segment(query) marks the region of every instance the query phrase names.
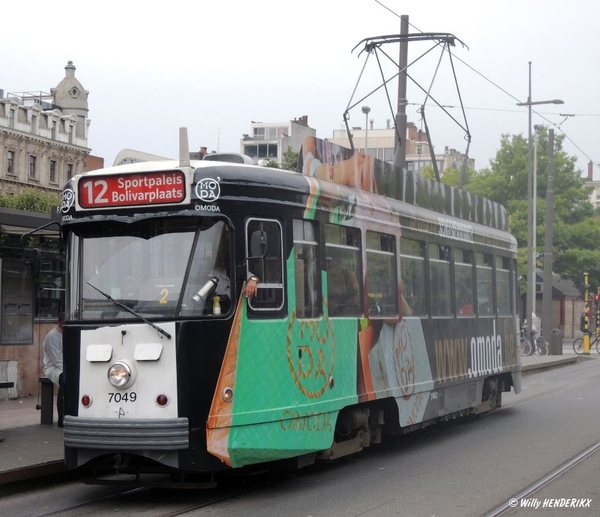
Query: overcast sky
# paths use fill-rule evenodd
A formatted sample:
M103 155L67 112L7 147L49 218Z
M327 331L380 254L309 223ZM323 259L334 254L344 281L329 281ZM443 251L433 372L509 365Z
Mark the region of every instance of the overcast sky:
M410 32L450 32L467 45L453 47L454 65L472 139L470 154L476 161L476 169L487 167L499 148L502 133L527 135L527 108L515 105L528 99L528 62L532 61L532 101L563 99L564 105L534 106L533 124L556 124L568 137L563 148L577 159L578 168L587 174L587 163L593 160L595 179L600 179L600 16L600 3L596 0L455 0L400 1L396 0L221 0L217 2L94 0L77 4L60 0L51 3L29 0L25 8L3 9L0 62L0 88L6 92L48 91L60 82L69 59L76 65L76 76L89 92L89 144L93 154L104 158L107 166L124 147L175 158L178 153L178 127L187 125L192 152L202 146L214 150L238 152L242 135L250 132L250 121L283 122L305 115L319 138L331 137L333 130L343 128L343 114L351 99L367 55L351 49L364 38L399 33L400 15L409 15ZM465 153L464 131L429 100L426 112L434 146L439 153L447 146ZM370 105L374 128L383 128L392 116L383 89L350 110L351 126L365 126L361 105ZM442 105L459 106L447 56L443 59L431 93ZM429 89L441 54L435 50L408 71L424 89ZM382 81L374 56L370 56L355 96L355 102ZM425 101L425 94L409 80L407 118L422 127L417 107ZM429 49L432 44L426 42L409 44L409 63ZM397 61L398 45L387 45L383 49ZM394 110L397 97L397 81L389 83ZM452 115L463 122L460 110L450 109ZM388 61L386 78L392 75Z

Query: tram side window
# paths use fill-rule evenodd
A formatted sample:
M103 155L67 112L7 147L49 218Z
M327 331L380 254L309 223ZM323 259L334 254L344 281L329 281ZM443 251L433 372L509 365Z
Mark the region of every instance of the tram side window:
M401 262L401 284L403 296L413 315L418 316L423 316L427 314L425 278L425 246L423 242L406 238L401 238L400 242ZM405 309L403 308L404 315L407 315Z
M447 246L430 243L428 247L429 251L429 269L430 289L429 289L431 308L431 315L435 317L451 315L451 297L450 274L450 248Z
M457 248L454 252L455 293L456 306L457 314L461 316L474 316L474 310L473 272L473 255L471 251Z
M517 271L517 259L511 259L510 263L512 267L511 270L511 292L512 310L512 314L516 314L518 309L518 304L517 300L518 296Z
M325 266L327 274L327 294L328 312L330 316L361 316L361 288L359 279L363 276L358 274L360 270L360 229L329 224L325 226L326 231Z
M511 308L510 269L510 258L495 256L496 266L496 282L497 294L498 314L504 316L512 314Z
M319 273L317 260L318 256L318 241L316 224L310 221L295 219L293 223L295 285L296 301L296 313L298 318L314 318L320 316L321 312Z
M396 254L396 244L393 236L370 231L366 231L366 248L368 299L370 316L396 316L398 312L398 300Z
M257 296L248 300L249 307L256 311L265 311L280 310L284 304L282 227L277 220L253 219L247 220L246 228L247 275L256 275L259 279L258 291Z
M478 312L480 316L484 316L493 315L494 309L493 284L492 255L487 253L477 252L476 257L477 285L477 299Z

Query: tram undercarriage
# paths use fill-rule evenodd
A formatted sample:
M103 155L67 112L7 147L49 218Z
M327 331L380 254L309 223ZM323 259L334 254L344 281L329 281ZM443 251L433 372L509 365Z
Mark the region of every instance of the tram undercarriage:
M392 397L346 407L339 414L336 421L334 442L329 449L301 455L289 459L246 466L238 469L229 469L206 472L187 471L176 467L170 467L157 461L159 451L155 451L148 457L145 453L125 451L99 456L79 468L84 483L97 485L124 484L134 486L147 486L173 488L215 488L221 480L241 476L254 476L284 471L288 474L321 462L328 462L359 453L369 446L382 443L383 436L396 436L423 429L437 423L455 420L492 411L501 407L502 391L510 391L512 380L510 374L485 378L482 382L481 398L478 404L404 426L399 425L398 405ZM464 385L456 385L456 389L466 389Z

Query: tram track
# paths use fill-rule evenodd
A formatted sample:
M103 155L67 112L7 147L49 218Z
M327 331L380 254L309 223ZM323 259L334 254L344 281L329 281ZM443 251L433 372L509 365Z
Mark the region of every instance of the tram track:
M165 508L161 509L158 502L152 509L136 506L135 513L139 512L152 517L174 517L186 515L197 510L217 505L224 502L262 489L277 483L277 481L271 480L267 481L261 481L251 485L246 485L240 488L239 484L214 491L169 491L169 496L176 493L179 497L168 503L172 504L179 504L181 508L169 509ZM83 513L87 515L103 515L115 509L107 510L106 504L114 503L123 504L137 504L136 499L142 498L146 505L152 505L154 499L160 500L160 505L165 503L164 490L150 487L137 487L98 497L93 497L88 500L37 514L36 517L52 517L60 515L66 517L70 515L77 516ZM181 494L189 494L197 500L193 502L182 501Z
M184 516L205 508L214 507L233 499L255 492L278 483L272 476L267 480L255 478L250 480L244 479L235 480L214 491L185 492L179 491L167 492L152 487L128 487L112 494L96 497L91 497L86 501L41 513L36 517L46 517L58 515L67 516L85 513L90 516L107 514L116 510L106 507L112 503L119 507L126 507L152 517ZM493 517L509 514L511 510L516 511L509 503L510 499L517 500L528 497L549 485L560 476L596 453L600 447L600 441L574 455L568 460L553 469L522 490L518 491L511 497L507 497L504 503L483 515ZM554 386L543 385L543 393L534 393L512 400L490 414L517 406L531 400L542 399L568 387L577 387L590 379L579 379L573 382L562 378ZM581 365L581 370L589 370L594 367L590 365ZM173 500L170 496L171 492L178 495ZM180 495L187 492L191 497ZM545 380L541 378L542 384L546 384Z
M523 489L515 493L506 499L506 501L483 516L486 517L498 517L518 510L521 499L526 499L537 493L542 489L552 484L555 480L569 471L587 459L591 457L600 450L600 440L595 443L585 448ZM520 398L505 404L493 412L500 411L521 405L535 399L542 398L564 389L567 385L571 388L590 381L588 378L582 378L576 381L567 380L563 383L559 383L541 393ZM586 366L582 366L581 370L587 370L594 369L596 365L590 364Z
M562 464L549 472L524 489L514 494L508 498L506 502L495 508L483 517L499 517L517 509L520 501L533 495L543 488L549 485L560 476L564 474L580 463L594 454L600 449L600 440L593 445L585 449Z
M35 517L48 517L58 515L62 515L66 512L76 511L80 509L85 508L93 504L117 499L131 494L136 493L143 491L150 490L144 487L142 488L137 488L118 493L96 498L85 502L44 513L39 514Z

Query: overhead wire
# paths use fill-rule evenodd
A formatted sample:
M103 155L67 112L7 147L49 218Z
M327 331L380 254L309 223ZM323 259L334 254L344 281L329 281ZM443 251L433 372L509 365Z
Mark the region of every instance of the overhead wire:
M566 119L559 124L553 122L541 113L532 109L532 112L546 121L550 125L554 127L584 156L597 167L600 168L600 162L595 161L575 143L573 139L560 127ZM512 99L519 103L523 102L486 76L474 68L462 59L455 55L454 57L479 76ZM378 4L387 10L395 16L400 18L402 17L385 5L379 0L373 0ZM422 33L424 32L409 21L409 25L417 31ZM461 106L464 116L464 109L486 109L484 108L465 108L462 104L461 98ZM596 114L576 115L579 116L600 116ZM494 110L497 111L511 111L520 112L519 110ZM449 51L450 59L452 59L452 53ZM441 104L437 105L445 111ZM418 103L411 103L409 104L419 105ZM458 108L455 105L451 108ZM467 128L467 134L470 135ZM411 78L415 84L417 83ZM454 68L452 64L453 70L454 74ZM489 109L492 111L495 109ZM465 121L466 124L466 116Z

